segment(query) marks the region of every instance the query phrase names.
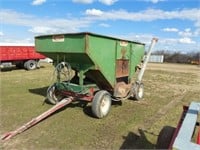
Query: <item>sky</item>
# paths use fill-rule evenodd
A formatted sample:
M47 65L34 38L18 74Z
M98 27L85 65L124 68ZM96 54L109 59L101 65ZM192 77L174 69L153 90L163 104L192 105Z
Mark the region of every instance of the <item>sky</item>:
M133 41L138 41L146 44L148 48L152 38L156 36L159 40L154 50L166 50L174 52L179 52L183 53L196 52L200 52L200 0L0 0L0 44L6 44L4 43L34 44L34 37L40 35L65 33L88 32L116 37Z

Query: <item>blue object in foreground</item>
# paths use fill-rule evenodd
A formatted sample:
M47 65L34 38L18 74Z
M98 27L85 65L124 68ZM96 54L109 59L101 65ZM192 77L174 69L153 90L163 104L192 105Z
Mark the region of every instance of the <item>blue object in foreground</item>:
M195 129L196 124L197 122L198 116L200 112L200 102L192 102L190 105L185 117L183 121L182 125L176 138L172 147L174 148L172 149L185 150L200 150L200 145L196 144L192 142L191 141L192 136Z

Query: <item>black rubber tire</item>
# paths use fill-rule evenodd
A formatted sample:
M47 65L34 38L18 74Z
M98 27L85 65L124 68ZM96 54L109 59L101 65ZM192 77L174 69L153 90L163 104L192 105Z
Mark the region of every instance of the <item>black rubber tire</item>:
M37 68L37 62L34 60L29 60L24 63L24 68L28 70L33 70Z
M21 69L24 68L24 63L22 62L18 62L20 63L16 63L16 68L17 68Z
M172 140L173 135L176 129L176 128L169 126L164 126L162 130L160 131L157 141L156 145L156 149L168 149L170 145L171 140Z
M62 97L58 95L56 95L56 87L54 83L53 85L49 86L49 88L47 90L47 102L49 102L49 103L54 105L58 103L63 97Z
M108 115L109 112L111 107L111 97L109 93L107 91L101 90L102 91L98 91L95 95L92 102L92 111L95 117L100 118L102 118Z
M144 84L142 83L136 83L133 88L135 89L133 89L134 91L134 98L137 100L141 100L143 98L144 94Z
M29 61L24 62L23 68L24 67L26 70L27 68L27 62Z

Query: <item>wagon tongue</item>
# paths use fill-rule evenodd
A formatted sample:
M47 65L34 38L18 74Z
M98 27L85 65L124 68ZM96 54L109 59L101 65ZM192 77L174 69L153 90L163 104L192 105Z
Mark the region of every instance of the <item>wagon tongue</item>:
M60 109L62 108L73 101L74 98L72 97L68 97L70 98L66 98L62 100L54 106L45 112L38 116L34 118L30 121L25 124L17 129L13 131L9 132L6 133L1 136L1 140L4 141L8 140L16 135L21 133L35 125L55 112Z

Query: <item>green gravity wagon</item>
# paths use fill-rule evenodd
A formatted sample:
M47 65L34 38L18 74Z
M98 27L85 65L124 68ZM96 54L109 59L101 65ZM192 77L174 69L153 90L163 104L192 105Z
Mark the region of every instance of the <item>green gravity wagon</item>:
M143 59L145 48L145 44L137 42L111 37L85 32L80 33L72 33L48 35L44 35L35 37L35 45L37 52L41 53L53 60L55 67L56 82L47 89L47 98L50 103L55 104L67 97L73 97L78 100L82 100L92 102L92 111L95 117L102 118L108 114L110 109L112 100L119 101L133 97L137 100L142 99L144 91L143 87L142 78L152 48L158 39L153 38L149 51L145 59ZM136 72L139 72L137 78L133 78L136 76Z

